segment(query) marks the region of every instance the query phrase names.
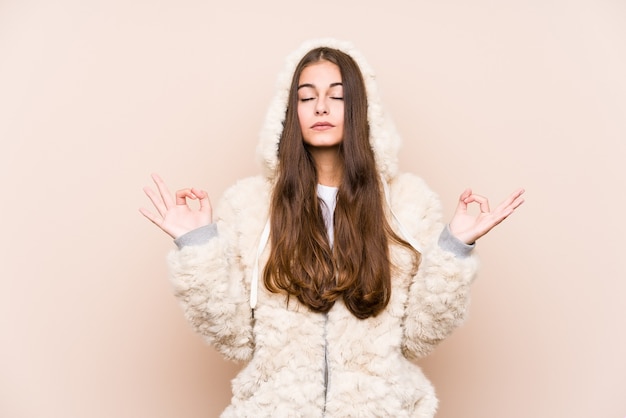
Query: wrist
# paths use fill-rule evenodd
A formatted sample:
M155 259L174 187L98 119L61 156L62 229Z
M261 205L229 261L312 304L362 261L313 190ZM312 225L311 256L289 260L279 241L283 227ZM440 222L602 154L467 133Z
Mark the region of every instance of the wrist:
M446 225L443 230L439 238L438 244L441 248L454 254L459 257L465 257L469 256L472 251L475 247L475 242L467 243L457 236L453 234L450 225Z

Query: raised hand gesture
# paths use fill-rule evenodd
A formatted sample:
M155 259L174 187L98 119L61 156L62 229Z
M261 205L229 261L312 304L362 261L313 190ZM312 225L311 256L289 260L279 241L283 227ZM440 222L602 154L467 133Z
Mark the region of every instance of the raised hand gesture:
M484 235L514 212L525 200L521 197L525 189L518 189L492 211L490 209L488 199L479 195L473 194L471 189L466 189L460 196L458 204L454 215L450 223L450 230L453 235L466 244L471 244ZM472 203L478 203L480 207L480 213L477 215L468 214L468 205Z
M158 193L153 190L149 187L145 187L143 190L151 201L158 212L158 216L146 208L140 208L140 213L169 235L175 239L190 231L209 224L212 222L212 209L209 200L208 195L205 191L194 188L181 189L176 192L174 200L163 180L156 174L152 174L152 178L157 187ZM186 199L199 200L200 205L199 209L190 208Z

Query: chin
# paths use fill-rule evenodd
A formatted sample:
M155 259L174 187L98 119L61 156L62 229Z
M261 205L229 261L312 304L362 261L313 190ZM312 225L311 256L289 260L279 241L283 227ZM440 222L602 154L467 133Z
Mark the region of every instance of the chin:
M317 141L313 142L305 142L305 146L309 147L307 148L325 149L338 148L341 144L341 142L326 142Z

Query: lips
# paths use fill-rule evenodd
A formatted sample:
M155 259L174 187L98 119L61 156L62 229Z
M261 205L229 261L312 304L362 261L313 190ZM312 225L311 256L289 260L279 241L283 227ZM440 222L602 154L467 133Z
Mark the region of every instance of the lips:
M334 125L328 122L318 122L311 126L311 129L318 130L324 130L329 129L334 127Z

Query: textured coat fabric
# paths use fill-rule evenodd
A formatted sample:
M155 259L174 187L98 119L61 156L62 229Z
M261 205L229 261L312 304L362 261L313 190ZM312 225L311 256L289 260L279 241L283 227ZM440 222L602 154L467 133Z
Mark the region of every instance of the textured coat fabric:
M269 110L258 151L267 170L265 175L241 180L227 191L215 211L218 235L202 245L186 246L171 253L168 258L175 291L191 324L210 343L227 358L246 363L232 383L233 398L222 417L433 417L437 406L434 389L413 360L425 356L465 318L469 300L469 287L476 270L475 257L459 257L437 245L443 227L439 198L415 175L397 173L398 138L389 122L384 118L375 89L373 71L351 45L333 40L322 40L305 44L288 59L285 73L281 76L276 97ZM389 205L405 229L420 245L422 260L416 272L408 250L394 245L389 249L393 263L391 300L385 310L377 316L362 320L354 317L340 301L326 314L314 313L293 298L287 302L285 295L270 293L260 281L254 319L249 304L251 280L261 234L267 221L272 184L277 163L276 151L285 111L291 74L300 58L309 50L320 45L341 49L356 60L364 74L368 93L371 142L376 155L377 168L389 185ZM269 252L266 247L258 260L261 270Z

